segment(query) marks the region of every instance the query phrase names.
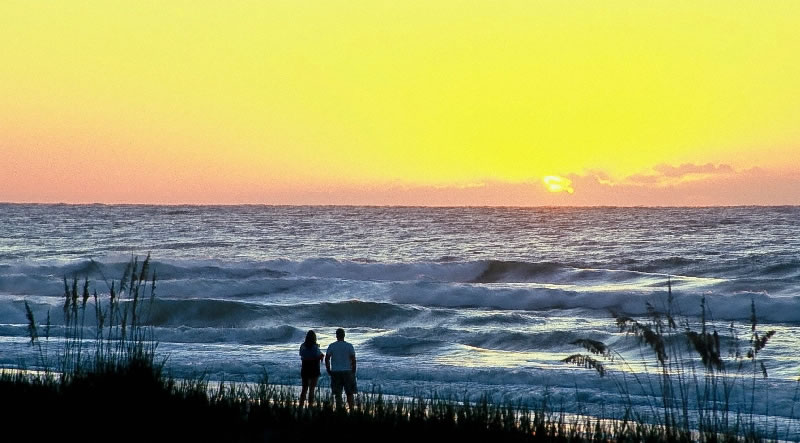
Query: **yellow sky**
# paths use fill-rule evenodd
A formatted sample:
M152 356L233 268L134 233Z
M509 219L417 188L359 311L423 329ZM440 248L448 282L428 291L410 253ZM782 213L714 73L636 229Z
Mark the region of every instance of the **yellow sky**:
M680 193L685 180L699 193L696 181L708 180L707 197L691 200L715 204L712 174L697 174L669 181L635 178L662 174L658 167L722 165L731 180L776 177L782 185L741 203L779 202L800 204L800 192L791 192L800 169L800 4L796 1L393 1L41 1L0 1L0 201L291 203L391 203L392 191L403 190L403 203L428 204L431 190L453 189L454 200L440 199L444 204L505 204L503 193L475 201L462 193L464 188L526 184L532 188L529 204L569 204L583 201L599 175L610 193L633 186L645 193L628 201L616 194L614 202L648 205L647 189L655 195L669 185ZM548 201L546 176L572 177L572 191Z

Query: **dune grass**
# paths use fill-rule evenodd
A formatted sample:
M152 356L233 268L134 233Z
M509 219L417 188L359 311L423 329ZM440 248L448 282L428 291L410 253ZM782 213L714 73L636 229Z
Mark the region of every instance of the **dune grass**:
M569 416L542 404L535 408L491 403L486 396L476 401L437 397L419 398L386 397L378 390L358 396L355 410L336 409L330 395L318 395L314 403L301 409L294 389L270 384L266 373L257 384L210 382L207 378L177 379L169 374L146 319L155 296L157 279L148 256L142 263L133 258L118 281L106 282L107 293L90 292L88 279L64 279L64 336L56 350L50 348L50 313L43 328L26 304L29 337L39 356L33 371L0 371L0 396L3 406L4 436L11 440L170 441L411 441L422 438L433 441L550 442L604 442L767 441L778 438L758 432L752 419L754 411L730 411L731 384L744 387L753 378L767 375L757 356L775 332L758 332L754 311L748 349L725 359L721 354L718 332L708 325L704 313L699 331L692 331L687 321L679 325L669 306L665 313L652 309L646 321L616 315L618 329L637 338L652 354L658 383L649 386L661 405L651 405L652 415L629 413L617 420ZM574 343L591 353L570 355L564 362L597 371L599 376L619 376L603 363L621 357L603 343L587 337ZM681 335L700 358L702 367L686 366L683 349L673 337ZM93 328L86 327L87 312L94 315ZM627 379L618 384L621 391L627 390ZM697 418L690 417L693 410L700 411ZM732 366L740 371L731 377Z
M612 312L618 331L637 339L644 364L644 376L639 376L633 371L611 372L604 363L617 361L617 366L629 366L622 356L604 343L590 339L579 339L572 344L585 348L590 354L575 354L563 359L564 363L595 370L599 376L613 376L620 393L629 397L632 385L640 392L645 392L650 403L644 408L629 408L633 421L656 424L667 441L758 441L790 439L782 436L797 435L797 429L786 429L775 420L769 421L769 400L761 410L756 406L760 397L768 394L767 385L762 382L768 378L767 366L758 356L775 334L775 330L763 331L759 329L754 301L751 301L749 336L745 339L740 336L733 322L727 328L727 335L719 330L712 320L704 296L701 300L701 318L694 321L675 312L671 282L667 280L667 303L660 310L648 303L646 317L641 320Z

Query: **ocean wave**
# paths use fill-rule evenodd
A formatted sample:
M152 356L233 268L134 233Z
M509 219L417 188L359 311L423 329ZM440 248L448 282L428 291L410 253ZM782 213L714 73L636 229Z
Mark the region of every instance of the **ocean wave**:
M564 265L556 263L535 263L512 261L504 261L492 260L485 263L485 268L483 272L471 281L477 283L511 282L522 281L532 281L538 277L549 276L560 271L564 270Z
M446 344L444 341L435 339L422 339L415 337L408 337L401 334L391 334L391 335L375 337L368 340L365 344L366 348L370 348L380 354L395 356L417 356L421 354L429 352Z
M775 277L790 278L794 280L800 278L800 260L792 260L784 262L766 265L756 271L757 276L764 278L771 277Z
M586 331L566 331L562 330L542 331L494 329L488 330L469 330L435 326L433 327L409 327L401 328L393 332L369 339L365 344L379 353L391 355L417 355L424 352L430 352L437 348L449 348L455 346L465 346L494 351L537 352L542 351L558 351L567 352L576 350L572 342L585 336ZM594 331L592 339L606 339L610 337L606 332Z
M678 256L648 260L627 258L606 263L575 262L484 260L461 261L452 256L429 262L379 262L371 259L355 260L341 260L330 258L317 258L302 260L281 259L261 261L226 262L215 260L154 260L151 265L160 280L188 280L200 278L206 279L233 280L265 278L322 278L358 281L429 281L453 283L550 283L635 282L644 279L664 278L669 275L675 277L757 278L779 281L800 277L800 260L756 255L736 259L722 260ZM0 267L0 286L6 277L18 275L34 278L52 278L58 281L65 276L101 280L120 278L128 260L81 260L54 263L7 265Z
M155 300L149 319L156 326L227 327L243 327L287 321L297 324L314 324L321 321L346 327L388 327L410 321L428 312L424 309L387 303L352 300L337 302L286 304L266 304L225 300L192 299L182 300L173 299L167 300Z
M462 262L368 263L330 259L296 260L274 260L259 262L223 263L216 261L154 261L152 266L158 276L156 299L187 299L193 308L203 303L248 302L239 311L228 314L227 305L221 305L218 313L204 309L194 314L201 320L216 321L227 316L225 321L234 322L266 317L268 313L252 313L258 304L304 305L306 310L350 324L352 318L364 321L374 314L355 303L340 312L337 303L352 300L368 303L385 303L428 308L462 308L535 311L558 309L612 310L639 315L650 298L664 299L667 279L671 279L675 299L685 312L698 313L702 295L708 296L711 304L724 300L715 311L722 319L749 319L749 299L756 298L767 321L799 322L800 315L796 315L800 261L777 262L750 258L736 259L737 266L758 266L759 271L740 270L739 278L684 277L679 275L627 270L599 269L548 262L536 263L517 261L482 260ZM121 275L125 265L121 262L78 261L64 264L8 265L0 266L0 295L63 297L63 277L90 278L90 291L97 289L101 296L108 293L111 276ZM404 310L373 315L385 315L387 321L405 321L409 313ZM694 261L671 257L666 263L680 266L693 265ZM324 303L331 303L325 312L317 312Z
M392 302L428 307L539 311L577 309L605 312L614 311L631 315L647 315L648 304L666 309L668 296L665 290L645 292L627 291L601 292L568 290L548 288L498 288L481 285L419 283L412 285L399 286L392 292ZM705 296L707 308L712 309L716 318L722 320L749 320L751 313L751 300L756 305L758 318L768 322L791 323L800 322L800 296L774 297L762 292L740 292L723 295L708 294L703 291L686 294L677 293L673 288L673 303L677 311L689 316L700 316L701 304Z
M292 343L300 344L304 339L307 331L287 324L273 327L228 328L192 327L183 326L176 328L167 328L159 327L154 330L154 334L161 343L235 343L249 345L270 345Z
M156 297L150 306L147 302L141 306L143 310L141 319L149 324L161 327L245 327L290 322L300 324L316 324L323 321L347 327L369 327L382 328L400 325L413 321L433 321L444 315L426 308L375 301L367 301L352 299L337 301L289 303L267 303L264 298L240 300L236 299L194 298L174 298ZM28 302L37 320L42 322L50 311L52 324L63 324L62 297L0 296L0 324L27 324L24 303ZM93 297L87 303L86 325L95 321ZM101 297L102 308L107 310L108 299ZM131 301L122 301L122 308Z
M347 327L390 327L410 321L429 312L421 308L386 303L351 300L339 302L305 303L284 305L278 304L265 304L225 300L192 299L186 300L171 300L155 300L149 321L158 326L223 327L247 327L278 322L290 322L296 324L316 324L322 321Z
M475 314L464 317L460 319L459 324L472 327L479 326L487 326L492 325L509 326L538 323L544 321L540 319L532 316L517 312L505 312L503 313Z
M708 264L708 260L704 259L679 257L672 257L649 260L637 260L631 259L623 264L624 269L634 271L656 273L671 273L675 272L690 273L694 273L701 269L704 265Z

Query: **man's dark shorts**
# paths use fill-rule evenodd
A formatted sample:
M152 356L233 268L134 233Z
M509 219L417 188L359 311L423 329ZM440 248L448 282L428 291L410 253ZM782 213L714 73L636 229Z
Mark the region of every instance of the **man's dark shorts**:
M331 371L331 387L334 395L341 395L343 388L347 395L355 394L357 392L357 388L355 374L351 371Z

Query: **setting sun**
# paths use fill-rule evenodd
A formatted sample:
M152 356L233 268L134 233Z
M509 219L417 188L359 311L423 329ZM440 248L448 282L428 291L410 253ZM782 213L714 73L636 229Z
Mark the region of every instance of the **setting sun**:
M543 181L548 190L549 191L554 193L563 192L573 193L574 191L571 185L571 180L562 177L556 176L544 176Z

